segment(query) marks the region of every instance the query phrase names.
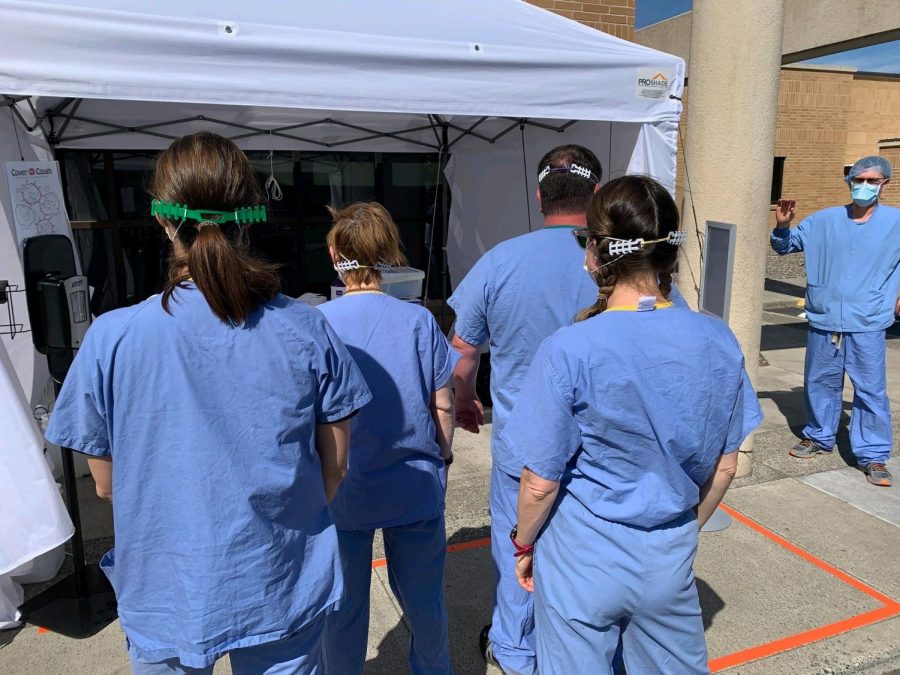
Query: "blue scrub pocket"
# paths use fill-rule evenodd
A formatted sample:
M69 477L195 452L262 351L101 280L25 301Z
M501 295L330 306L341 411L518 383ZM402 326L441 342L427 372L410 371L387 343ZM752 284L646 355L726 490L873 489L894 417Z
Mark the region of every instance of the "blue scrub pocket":
M115 549L113 548L104 554L99 563L100 568L106 576L113 588L114 592L116 591L115 576Z
M813 284L807 284L806 293L805 306L806 312L822 315L825 310L825 291L821 286Z

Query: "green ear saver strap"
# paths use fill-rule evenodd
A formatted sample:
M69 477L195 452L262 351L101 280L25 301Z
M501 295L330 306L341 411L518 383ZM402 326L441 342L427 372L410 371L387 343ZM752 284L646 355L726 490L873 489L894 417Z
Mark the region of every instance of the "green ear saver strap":
M267 221L266 207L262 205L236 208L232 211L202 210L190 209L189 205L182 205L153 199L151 203L150 215L158 216L174 222L182 222L189 220L199 222L227 223L232 222L242 225L263 222Z

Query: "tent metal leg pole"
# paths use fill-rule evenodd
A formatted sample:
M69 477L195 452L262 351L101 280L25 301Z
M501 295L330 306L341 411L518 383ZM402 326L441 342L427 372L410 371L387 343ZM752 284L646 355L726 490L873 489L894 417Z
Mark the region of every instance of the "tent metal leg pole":
M442 281L441 301L441 329L446 331L446 308L448 296L449 276L447 253L449 222L449 203L448 184L445 173L445 169L448 161L448 126L445 122L442 126L441 142L442 152L441 175L442 203L441 271Z

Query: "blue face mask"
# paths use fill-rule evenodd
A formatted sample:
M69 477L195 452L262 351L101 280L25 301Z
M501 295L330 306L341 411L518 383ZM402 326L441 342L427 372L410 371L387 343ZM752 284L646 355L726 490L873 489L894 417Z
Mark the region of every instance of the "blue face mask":
M865 183L850 186L852 200L859 206L869 206L877 200L880 190L880 185L876 186Z

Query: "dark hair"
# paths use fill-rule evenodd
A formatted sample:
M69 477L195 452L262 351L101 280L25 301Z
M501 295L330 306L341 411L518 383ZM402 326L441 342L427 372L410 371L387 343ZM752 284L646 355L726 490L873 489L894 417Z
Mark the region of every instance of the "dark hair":
M176 237L181 246L173 246L169 275L162 297L163 308L170 313L169 305L174 289L192 279L216 316L226 324L240 325L258 304L269 301L277 294L280 284L276 266L255 257L249 253L245 225L236 224L187 221L177 229ZM229 211L242 207L260 205L264 199L248 158L233 142L214 133L200 132L175 140L157 159L149 191L153 197L161 201L188 205L190 209Z
M334 223L326 238L327 245L349 260L356 260L363 267L343 273L345 280L362 285L369 285L381 281L382 275L374 266L381 263L393 266L404 266L408 263L401 251L400 235L396 225L389 213L382 205L376 202L358 202L338 210L329 205L327 209L332 217Z
M555 168L567 168L576 164L591 171L594 177L594 181L569 172L555 172L547 174L539 184L542 212L545 216L574 213L584 213L597 185L602 177L602 166L593 152L583 146L571 144L557 147L545 154L540 161L537 168L538 176L546 167Z
M609 252L609 237L620 239L638 239L651 240L665 237L671 232L678 230L679 216L674 200L667 190L657 181L645 176L625 176L610 181L593 196L587 210L587 223L592 235L589 251L595 251L598 268L593 274L600 291L595 304L579 313L575 321L582 321L605 311L608 299L618 282L652 270L657 276L661 294L667 299L671 291L672 277L677 261L678 247L664 242L649 245L620 257L613 257Z

